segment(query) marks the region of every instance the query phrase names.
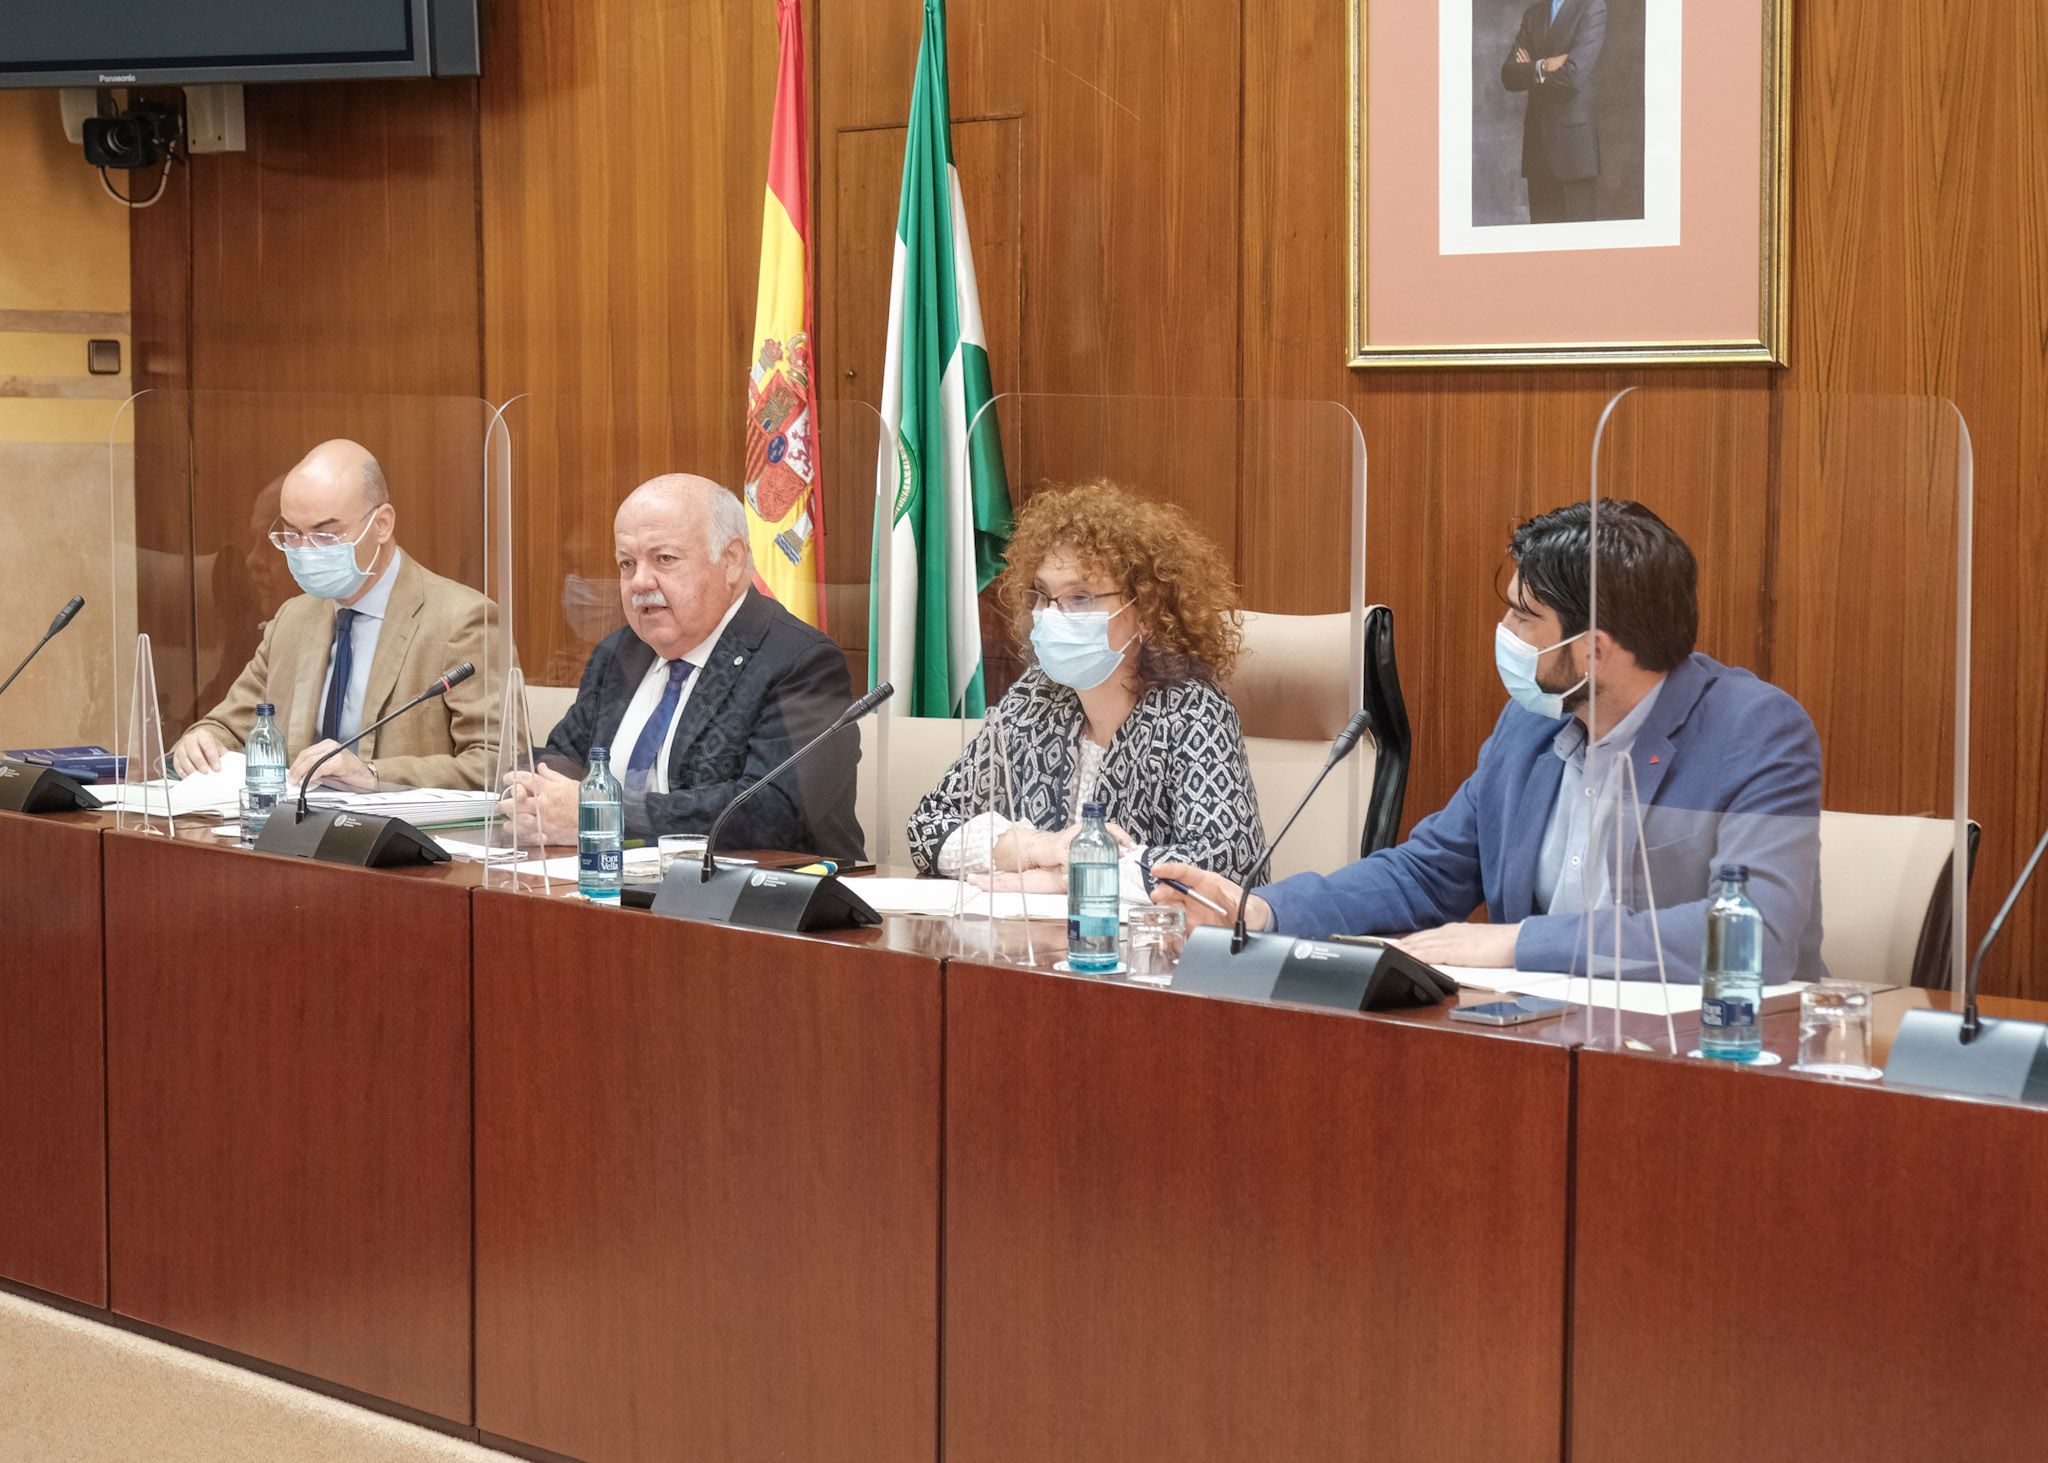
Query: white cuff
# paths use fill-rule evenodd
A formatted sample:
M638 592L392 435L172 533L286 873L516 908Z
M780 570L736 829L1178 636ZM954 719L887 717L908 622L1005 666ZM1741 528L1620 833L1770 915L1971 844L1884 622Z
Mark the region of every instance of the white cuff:
M999 814L990 812L975 815L951 833L941 846L936 859L937 872L942 876L956 878L993 872L993 846L1015 823Z

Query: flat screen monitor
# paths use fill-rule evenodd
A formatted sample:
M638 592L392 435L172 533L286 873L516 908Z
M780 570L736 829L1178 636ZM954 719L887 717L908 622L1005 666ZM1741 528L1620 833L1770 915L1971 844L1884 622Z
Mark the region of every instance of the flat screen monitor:
M461 20L467 20L467 49L474 53L474 0L166 0L0 0L0 87L99 87L473 74L475 65L436 67L436 21L449 33L439 38L453 54L464 50Z

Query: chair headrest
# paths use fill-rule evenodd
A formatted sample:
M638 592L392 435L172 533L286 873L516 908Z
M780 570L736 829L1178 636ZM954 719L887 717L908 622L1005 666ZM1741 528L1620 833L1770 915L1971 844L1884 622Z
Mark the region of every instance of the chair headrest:
M1353 713L1354 655L1351 638L1353 618L1348 612L1301 616L1244 612L1242 648L1236 671L1224 688L1235 703L1246 736L1328 742L1341 732Z

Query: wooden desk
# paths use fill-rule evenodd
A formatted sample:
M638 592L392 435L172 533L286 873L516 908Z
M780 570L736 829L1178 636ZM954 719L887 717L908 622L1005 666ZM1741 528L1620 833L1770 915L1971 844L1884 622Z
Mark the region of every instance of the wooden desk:
M911 1463L936 1457L941 960L892 948L881 932L831 941L742 931L518 893L476 894L477 1422L484 1433L587 1458L829 1459L836 1463Z
M271 857L194 840L105 833L112 1305L121 1314L449 1420L470 1419L470 867L378 872Z
M106 1305L106 1198L100 834L97 818L0 813L0 1060L0 1276L97 1307Z
M1258 1006L955 960L946 967L945 1449L947 1463L1424 1459L1556 1459L1561 1435L1570 1050L1552 1041L1371 1017ZM1482 1400L1460 1398L1458 1385L1476 1378Z
M2048 1112L1701 1062L1584 1050L1579 1058L1570 1457L1577 1463L1659 1460L2007 1460L2042 1457L2048 1414L2038 1379L2042 1315L2048 1312L2048 1261L2035 1240L2048 1205Z

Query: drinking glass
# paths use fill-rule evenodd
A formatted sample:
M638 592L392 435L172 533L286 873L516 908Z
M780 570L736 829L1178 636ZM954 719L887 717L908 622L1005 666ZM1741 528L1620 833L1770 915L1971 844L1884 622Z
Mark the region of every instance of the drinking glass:
M1128 968L1127 979L1135 982L1168 986L1185 941L1184 911L1176 905L1140 904L1127 907L1124 913L1125 964Z
M701 860L707 841L706 837L701 835L665 835L658 838L659 874L665 879L673 864L679 860L692 861Z
M1864 984L1831 978L1806 987L1801 993L1798 1071L1851 1080L1875 1080L1883 1074L1870 1063L1871 1041L1871 989Z

